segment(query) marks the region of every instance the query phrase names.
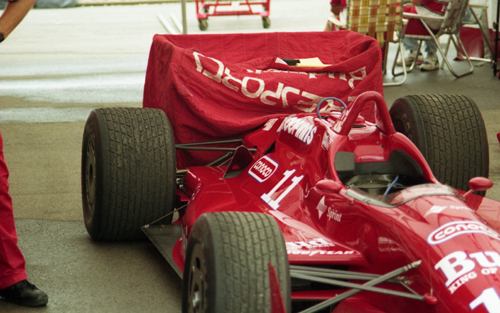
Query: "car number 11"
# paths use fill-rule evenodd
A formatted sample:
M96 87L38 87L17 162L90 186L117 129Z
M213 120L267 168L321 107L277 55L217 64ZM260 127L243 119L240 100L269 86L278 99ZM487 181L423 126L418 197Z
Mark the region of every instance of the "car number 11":
M269 193L264 193L260 198L269 205L272 209L276 210L279 208L280 204L279 204L303 178L303 175L299 176L296 176L291 179L292 184L285 190L283 192L277 199L273 199L272 196L293 174L297 170L288 170L284 173L284 177L274 187Z

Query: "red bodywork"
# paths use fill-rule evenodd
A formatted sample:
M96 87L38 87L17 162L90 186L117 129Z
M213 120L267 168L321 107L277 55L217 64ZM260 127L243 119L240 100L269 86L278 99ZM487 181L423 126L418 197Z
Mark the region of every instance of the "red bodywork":
M184 250L190 230L199 216L204 213L226 211L240 211L270 214L278 221L286 242L290 265L323 266L346 269L353 272L384 274L421 259L421 266L404 273L406 284L421 295L426 295L425 302L364 291L341 302L332 312L498 312L500 305L500 268L499 202L471 194L463 198L464 192L455 190L438 182L421 154L408 138L394 130L385 102L377 92L366 92L361 95L343 112L332 112L326 119L307 113L273 119L257 130L244 137L242 151L237 151L228 166L204 167L189 167L182 186L188 195L180 199L188 201L186 209L177 222L183 225L183 237L175 246L173 257L179 268L183 270ZM387 196L371 195L359 189L346 186L342 166L337 164L336 156L344 153L353 154L356 166L372 169L375 173L391 162L394 151L403 151L426 182L391 192ZM292 299L328 299L347 290L333 287L329 290L313 291L292 291ZM366 122L359 114L365 104L376 104L376 123ZM383 283L383 287L399 291L406 291L403 287ZM405 173L407 166L395 168ZM250 153L247 148L256 148L256 152Z

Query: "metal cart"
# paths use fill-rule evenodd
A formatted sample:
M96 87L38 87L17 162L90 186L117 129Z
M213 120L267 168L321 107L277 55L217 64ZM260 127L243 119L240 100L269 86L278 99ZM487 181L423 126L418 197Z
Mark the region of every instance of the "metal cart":
M263 27L268 29L270 26L270 20L269 16L270 12L270 0L253 1L249 0L234 1L222 0L208 1L202 0L195 0L196 6L196 12L200 30L206 30L208 27L208 17L211 16L250 15L260 15L262 19ZM262 10L256 10L258 6L262 6Z

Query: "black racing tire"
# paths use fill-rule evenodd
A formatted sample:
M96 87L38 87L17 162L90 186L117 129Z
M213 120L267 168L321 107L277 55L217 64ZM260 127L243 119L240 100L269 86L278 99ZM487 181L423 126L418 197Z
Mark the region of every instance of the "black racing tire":
M289 266L285 243L280 228L272 216L265 214L234 212L205 213L199 217L191 231L186 252L183 281L183 313L271 313L270 282L269 276L268 263L272 264L277 274L283 299L288 313L291 309L291 289Z
M81 175L83 214L86 228L92 239L100 241L135 240L145 238L140 227L156 220L172 212L175 198L176 184L176 162L174 138L169 120L163 111L156 109L134 108L107 108L92 110L86 123L83 137ZM169 215L167 223L172 220Z
M441 182L464 191L469 190L468 181L474 177L488 177L489 167L489 155L486 131L483 119L477 105L469 97L461 95L409 95L396 100L389 111L396 130L404 134L416 145L427 161L436 178ZM483 195L485 191L476 193Z

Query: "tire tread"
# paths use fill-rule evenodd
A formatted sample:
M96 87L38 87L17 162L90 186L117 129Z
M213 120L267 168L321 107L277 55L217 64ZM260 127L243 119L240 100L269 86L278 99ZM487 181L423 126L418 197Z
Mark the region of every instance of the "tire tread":
M175 192L175 148L169 122L164 112L160 110L139 108L102 108L93 111L97 118L102 139L102 169L103 178L101 212L100 217L101 221L99 230L94 230L96 240L131 240L144 238L140 227L157 219L171 211L173 207L173 196Z
M394 119L400 119L402 115L411 111L418 115L414 117L420 121L416 123L422 128L425 138L421 138L420 142L410 138L415 142L427 161L437 179L441 182L462 190L468 190L468 181L472 178L477 176L488 177L489 161L488 146L484 122L478 108L472 100L466 96L460 95L412 95L397 99L390 111ZM409 132L404 129L396 129L406 134ZM412 109L404 107L409 105L414 105Z

